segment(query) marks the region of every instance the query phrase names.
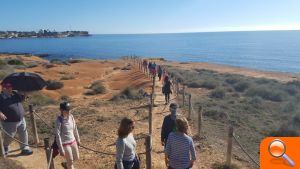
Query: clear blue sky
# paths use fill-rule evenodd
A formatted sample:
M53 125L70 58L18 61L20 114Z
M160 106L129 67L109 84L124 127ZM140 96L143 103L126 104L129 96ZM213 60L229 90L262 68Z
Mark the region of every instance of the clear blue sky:
M94 34L119 33L154 33L177 32L227 31L252 30L273 30L300 29L300 0L1 0L0 5L0 30L22 30L26 31L33 30L37 30L41 28L60 31L65 30L87 30Z

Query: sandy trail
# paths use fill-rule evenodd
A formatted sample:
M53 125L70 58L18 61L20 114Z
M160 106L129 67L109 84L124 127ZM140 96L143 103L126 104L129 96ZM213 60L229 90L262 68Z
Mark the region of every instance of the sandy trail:
M165 163L164 159L165 159L163 146L161 144L160 138L161 128L163 121L164 117L170 113L169 110L169 104L165 106L165 100L164 96L161 91L163 84L162 86L162 81L158 81L156 77L156 82L154 94L155 95L153 113L153 168L156 169L166 169ZM176 96L177 95L173 94L170 97L170 103L176 102ZM198 169L197 160L194 165L193 169Z

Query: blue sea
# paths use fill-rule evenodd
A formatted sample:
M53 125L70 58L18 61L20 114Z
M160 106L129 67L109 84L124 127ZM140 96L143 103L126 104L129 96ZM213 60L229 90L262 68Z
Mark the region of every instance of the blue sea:
M261 70L300 73L300 31L257 31L253 32L222 32L200 33L155 34L129 34L95 35L87 37L51 38L4 39L0 40L0 53L7 52L16 53L49 54L48 59L88 58L97 59L116 59L125 56L132 55L148 57L163 57L168 60L183 62L193 61L194 62L205 62L222 64Z

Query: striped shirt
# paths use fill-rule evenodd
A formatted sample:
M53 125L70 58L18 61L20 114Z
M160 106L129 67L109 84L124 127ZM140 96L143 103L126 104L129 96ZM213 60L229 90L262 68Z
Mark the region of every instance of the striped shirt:
M171 132L173 133L170 133L168 138L166 147L165 152L169 159L169 166L175 169L184 169L189 168L189 164L190 160L196 160L196 157L194 144L192 138L185 134L184 135L177 133Z

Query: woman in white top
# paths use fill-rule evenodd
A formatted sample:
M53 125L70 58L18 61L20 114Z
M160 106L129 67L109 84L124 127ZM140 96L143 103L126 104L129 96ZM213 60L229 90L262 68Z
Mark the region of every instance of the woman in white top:
M115 169L140 169L140 166L138 158L136 154L136 142L134 139L132 132L134 128L134 121L128 118L123 118L120 124L120 126L118 130L118 138L116 142L116 147L117 151L116 156L116 162Z
M70 104L66 102L60 103L60 107L61 115L57 117L55 125L56 142L58 146L60 155L65 157L66 161L66 165L67 169L74 169L74 165L73 164L74 160L78 160L79 158L79 154L78 145L80 145L80 140L76 124L73 115L69 112L70 110Z

